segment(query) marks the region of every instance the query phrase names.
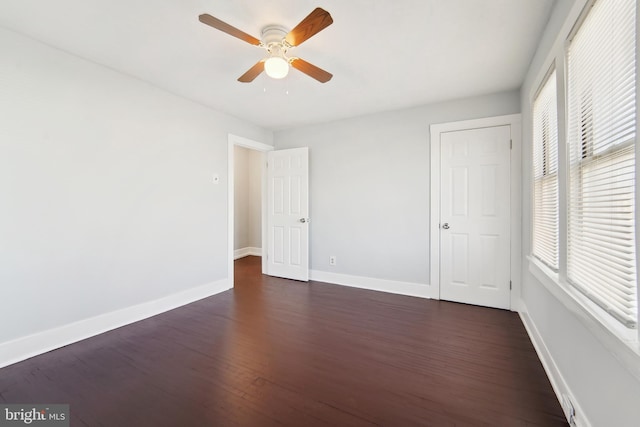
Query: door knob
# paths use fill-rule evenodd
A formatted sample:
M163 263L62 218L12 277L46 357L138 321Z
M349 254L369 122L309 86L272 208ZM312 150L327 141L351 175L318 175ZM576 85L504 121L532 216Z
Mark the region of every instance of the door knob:
M310 221L309 220L308 218L300 218L299 222L300 221L301 223L305 223Z
M446 230L450 228L449 224L448 223L444 223L442 226L442 228Z

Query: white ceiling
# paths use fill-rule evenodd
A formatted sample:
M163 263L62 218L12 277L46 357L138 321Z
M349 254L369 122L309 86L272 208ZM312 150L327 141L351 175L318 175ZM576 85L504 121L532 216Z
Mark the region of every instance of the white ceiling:
M273 130L519 88L550 13L554 0L270 0L1 0L0 5L0 26L25 34L53 46L151 83L176 94ZM198 22L198 14L208 13L258 38L264 25L279 24L291 29L317 6L330 12L335 23L290 52L334 74L334 78L324 85L293 69L285 80L271 80L263 74L250 84L235 80L261 58L264 51Z

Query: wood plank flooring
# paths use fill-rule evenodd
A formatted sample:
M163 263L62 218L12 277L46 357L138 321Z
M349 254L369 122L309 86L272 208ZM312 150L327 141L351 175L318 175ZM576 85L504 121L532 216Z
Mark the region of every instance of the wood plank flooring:
M236 287L232 290L28 360L0 370L0 403L70 403L72 426L454 426L567 426L562 411L518 315L507 311L388 294L314 282L302 283L260 275L260 258L248 257L236 261Z

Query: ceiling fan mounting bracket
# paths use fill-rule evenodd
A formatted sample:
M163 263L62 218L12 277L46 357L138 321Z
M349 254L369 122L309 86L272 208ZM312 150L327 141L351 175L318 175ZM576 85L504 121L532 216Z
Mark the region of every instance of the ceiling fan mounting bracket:
M261 35L261 43L265 48L272 44L282 44L289 30L282 26L276 25L271 25L263 27Z

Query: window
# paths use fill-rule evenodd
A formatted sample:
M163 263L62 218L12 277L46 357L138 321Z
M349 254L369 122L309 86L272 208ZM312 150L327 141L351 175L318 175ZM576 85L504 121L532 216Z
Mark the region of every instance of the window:
M544 84L534 101L533 108L533 171L534 175L533 202L533 222L532 251L533 255L553 269L558 270L558 142L556 74L554 70Z
M568 180L567 281L628 328L636 328L638 319L637 296L635 225L635 167L636 115L635 0L597 0L571 39L567 51L568 158L569 162Z

